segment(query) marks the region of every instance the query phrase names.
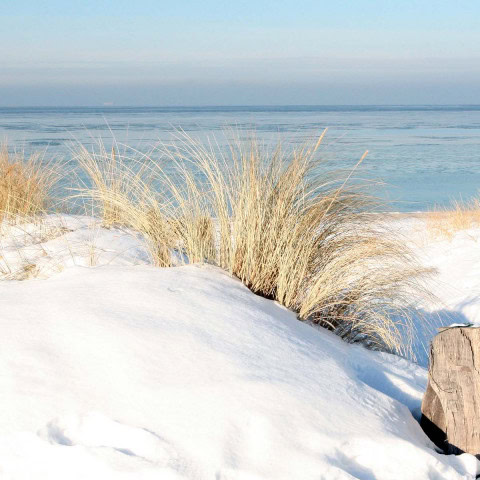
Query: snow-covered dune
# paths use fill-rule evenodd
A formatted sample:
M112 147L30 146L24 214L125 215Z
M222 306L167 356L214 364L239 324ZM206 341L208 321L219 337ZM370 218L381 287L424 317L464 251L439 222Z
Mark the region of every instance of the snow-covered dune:
M98 268L72 267L45 280L15 281L0 283L0 328L2 344L0 351L0 479L202 479L231 480L294 479L474 479L478 462L472 455L446 456L438 453L415 421L426 382L426 369L395 356L367 351L361 347L348 345L330 333L299 322L294 314L275 303L255 295L235 279L213 267L195 266L161 269L143 265L132 266L112 265Z

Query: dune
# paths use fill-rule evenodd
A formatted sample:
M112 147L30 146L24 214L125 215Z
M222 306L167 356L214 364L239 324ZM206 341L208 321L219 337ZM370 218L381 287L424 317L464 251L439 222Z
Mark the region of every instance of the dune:
M35 278L26 281L12 280L0 283L2 347L0 351L0 471L3 479L47 478L52 479L271 479L474 479L480 466L474 455L448 456L439 453L418 425L420 405L428 374L418 345L419 362L349 344L324 329L300 322L294 313L275 302L253 294L240 281L217 268L203 264L160 269L149 265L143 240L118 229L104 229L90 217L50 217L50 229L29 230L30 245L17 246L18 229L3 246L12 266L15 258L36 268ZM431 285L444 306L424 305L422 309L440 324L453 320L476 320L480 304L478 276L480 259L476 241L480 231L459 232L453 239L430 239L419 218L406 216L395 220L400 232L410 240L425 263L440 270ZM436 328L422 330L425 342Z

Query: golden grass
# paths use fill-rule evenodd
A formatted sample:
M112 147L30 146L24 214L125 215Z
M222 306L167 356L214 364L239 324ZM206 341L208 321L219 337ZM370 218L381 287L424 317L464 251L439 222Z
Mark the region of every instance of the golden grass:
M160 266L170 266L179 263L207 262L219 266L237 277L255 293L275 300L296 312L300 319L319 324L332 330L350 342L362 342L370 347L409 355L414 334L411 312L412 294L423 292L420 280L425 271L416 264L411 254L382 221L381 215L371 215L375 202L363 188L349 182L351 173L345 177L326 172L317 155L323 135L313 144L292 152L284 152L281 145L270 151L263 149L253 140L247 145L236 141L228 154L213 146L207 147L180 133L172 144L159 147L153 154L136 160L130 156L107 155L104 148L98 155L81 149L78 159L91 181L91 186L80 193L93 199L106 225L117 223L144 234L155 263Z
M107 228L115 226L127 227L143 235L150 250L152 260L155 265L163 267L171 265L171 250L175 247L177 226L179 222L166 215L167 210L161 200L161 196L152 185L154 178L154 172L148 164L143 162L144 158L129 157L124 154L121 155L113 149L108 153L102 144L99 144L99 150L92 153L81 145L75 157L89 181L89 185L84 185L76 196L91 199L93 214L102 218L103 226Z
M3 144L0 148L0 222L5 219L12 220L18 217L32 217L44 212L51 204L51 188L59 180L58 169L51 164L45 164L43 157L39 154L34 154L26 159L22 153L9 154L7 146Z
M446 239L451 240L457 232L463 231L480 225L480 203L477 198L468 203L455 201L452 208L437 208L434 210L426 213L426 226L430 236L436 239Z
M56 207L53 192L54 187L61 178L62 162L46 161L44 155L38 152L34 153L27 157L21 152L9 153L7 145L3 143L0 147L0 279L6 279L23 280L37 277L39 272L38 266L21 256L20 251L23 246L27 246L38 241L37 236L45 236L58 235L52 233L52 229L45 224L44 219L46 213ZM12 247L4 249L3 239L14 240L14 244L18 246L18 258L11 266L8 259L12 253ZM34 229L30 232L30 225L35 225ZM5 250L9 250L9 254L5 255Z

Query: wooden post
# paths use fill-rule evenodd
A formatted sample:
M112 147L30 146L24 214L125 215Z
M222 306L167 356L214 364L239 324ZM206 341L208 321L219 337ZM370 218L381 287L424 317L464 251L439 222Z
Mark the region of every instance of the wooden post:
M427 389L422 402L422 413L421 426L434 443L446 453L451 454L470 453L480 458L480 328L464 327L441 328L439 332L433 339L430 350L430 363Z

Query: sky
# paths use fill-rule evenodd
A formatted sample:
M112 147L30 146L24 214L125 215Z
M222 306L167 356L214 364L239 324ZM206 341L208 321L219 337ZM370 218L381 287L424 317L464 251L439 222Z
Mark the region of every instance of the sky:
M289 0L169 0L0 0L0 106L133 105L301 105L364 104L480 104L480 0L406 0L295 1Z

